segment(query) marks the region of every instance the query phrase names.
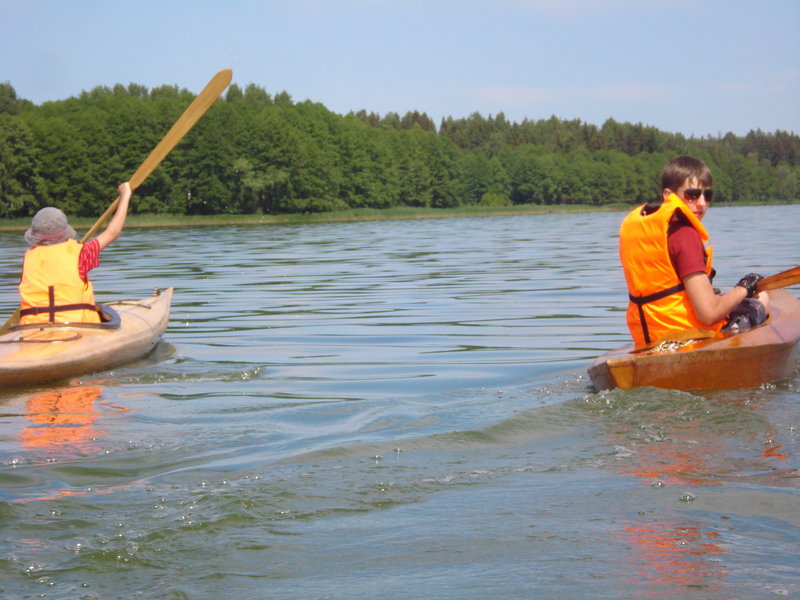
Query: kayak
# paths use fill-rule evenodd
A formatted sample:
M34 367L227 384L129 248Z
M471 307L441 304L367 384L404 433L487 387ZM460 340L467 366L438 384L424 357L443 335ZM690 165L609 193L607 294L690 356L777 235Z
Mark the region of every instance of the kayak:
M659 344L657 348L634 352L632 345L614 350L596 359L588 371L592 382L597 389L627 389L644 386L691 391L750 388L763 384L792 377L795 372L800 354L800 301L787 290L777 289L770 292L770 314L763 324L738 333L706 333L707 337L686 343L676 342L673 348L665 350L665 344Z
M0 337L0 387L36 384L98 371L133 361L146 355L154 348L166 329L168 323L173 287L163 291L156 290L152 296L141 300L114 302L100 305L103 323L66 323L19 325L10 328L8 332Z

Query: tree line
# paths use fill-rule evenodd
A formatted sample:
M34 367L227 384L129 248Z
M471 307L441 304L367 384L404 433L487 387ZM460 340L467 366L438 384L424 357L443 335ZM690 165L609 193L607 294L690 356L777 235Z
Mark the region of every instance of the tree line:
M352 208L431 207L587 204L634 204L658 199L660 171L671 158L684 153L704 158L714 173L715 200L732 203L797 200L800 196L800 137L793 133L752 131L743 137L730 134L697 138L664 132L650 126L607 120L601 127L578 120L544 119L510 123L503 114L444 119L438 126L423 112L375 114L362 111L339 115L312 101L295 102L286 91L272 95L258 85L232 85L137 191L132 213L205 214L238 214L319 212ZM55 206L74 216L98 216L107 206L117 183L129 178L194 97L188 90L166 85L152 89L136 84L97 87L78 96L37 105L18 97L10 83L0 83L0 218L28 217L44 206Z

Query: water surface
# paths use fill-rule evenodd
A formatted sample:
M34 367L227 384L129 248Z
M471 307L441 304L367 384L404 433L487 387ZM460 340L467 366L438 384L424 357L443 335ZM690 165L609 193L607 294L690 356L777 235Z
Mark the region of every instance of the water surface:
M595 356L627 342L624 315L626 291L617 260L616 235L622 213L536 215L279 226L132 229L104 253L93 278L99 300L143 297L156 287L176 286L170 327L153 355L137 363L73 380L0 392L0 596L12 598L580 598L766 598L800 596L800 502L797 471L800 460L800 378L750 390L696 394L648 389L596 393L585 373ZM706 219L714 244L719 286L727 288L752 269L768 275L798 264L800 206L712 209ZM0 304L4 316L14 310L22 235L0 232L3 274Z

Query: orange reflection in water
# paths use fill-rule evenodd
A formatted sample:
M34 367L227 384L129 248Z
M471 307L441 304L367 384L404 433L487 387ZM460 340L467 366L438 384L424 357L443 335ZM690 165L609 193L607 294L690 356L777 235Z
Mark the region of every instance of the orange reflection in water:
M31 422L17 435L23 448L46 453L48 457L60 459L69 459L77 455L100 451L97 438L105 432L96 428L96 421L99 414L98 405L122 411L129 409L99 400L104 387L96 386L76 386L51 390L31 397L26 402L25 418ZM16 499L11 502L28 502L38 500L50 500L64 497L86 494L86 490L65 489L52 491L40 496ZM93 491L93 493L110 493L110 489Z
M635 446L635 453L631 459L618 464L618 470L639 477L644 483L649 484L656 480L669 485L712 486L721 484L712 459L720 455L724 450L723 444L718 440L705 438L699 443L695 439L683 437L662 440L656 443L639 444Z
M675 589L703 589L705 597L724 598L727 572L722 556L726 552L720 532L691 517L677 518L655 516L651 518L634 519L623 524L618 534L624 546L630 549L625 561L630 572L630 582L640 588L640 598L668 598ZM722 481L716 476L717 466L713 457L721 455L725 447L724 440L712 435L705 435L690 425L674 429L671 434L656 442L633 444L626 440L636 451L616 466L620 471L634 475L644 483L652 485L657 480L661 486L701 487L722 485Z
M98 449L94 441L101 432L94 428L98 413L94 401L99 398L102 392L101 387L71 387L52 390L33 396L26 401L26 417L31 423L18 435L24 448L29 449L69 449L77 451L89 451Z
M613 469L632 475L645 485L661 488L684 488L680 497L690 503L695 493L688 492L711 486L723 486L730 482L763 482L769 485L785 485L796 477L794 469L781 469L788 457L771 423L760 417L750 408L742 407L742 414L733 416L712 406L701 411L689 404L665 410L645 408L629 419L625 411L612 413L608 434L616 451ZM637 597L651 599L669 598L688 589L703 590L699 597L725 600L732 597L727 554L737 551L731 539L716 523L674 510L664 512L657 510L655 515L625 520L614 535L627 550L621 558L629 574L628 582L637 587Z
M727 598L725 588L726 566L718 557L726 552L720 541L720 533L702 524L692 520L676 521L655 519L647 522L631 522L622 528L621 533L624 542L631 547L633 557L631 561L631 581L641 585L640 598L665 598L670 596L670 590L691 588L704 590L704 597Z

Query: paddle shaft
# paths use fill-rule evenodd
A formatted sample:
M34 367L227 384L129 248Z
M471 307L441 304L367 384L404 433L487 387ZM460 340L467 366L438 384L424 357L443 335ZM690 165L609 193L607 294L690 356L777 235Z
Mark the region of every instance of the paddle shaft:
M756 289L758 292L786 287L800 284L800 266L797 266L765 278L757 282Z
M232 69L223 69L214 75L205 87L191 103L162 139L136 171L129 180L132 191L136 190L162 161L183 137L213 104L232 79ZM119 196L106 210L81 239L82 244L91 238L116 209L120 201ZM19 321L19 306L0 329L0 336Z
M231 81L232 69L225 69L218 72L192 102L159 143L131 177L129 181L132 191L136 190L216 100ZM121 199L117 198L81 239L82 244L91 238L116 209Z

